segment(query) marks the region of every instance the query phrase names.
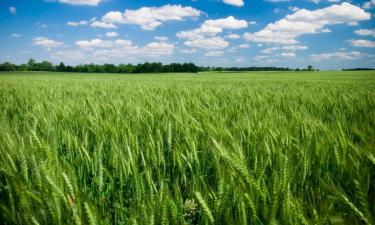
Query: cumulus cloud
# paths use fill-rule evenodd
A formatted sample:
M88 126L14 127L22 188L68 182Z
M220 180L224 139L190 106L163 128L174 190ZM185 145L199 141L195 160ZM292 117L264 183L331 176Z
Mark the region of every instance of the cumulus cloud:
M132 42L128 40L125 40L119 39L114 42L113 41L98 39L94 39L90 40L80 40L75 42L75 44L79 47L83 49L90 50L97 48L101 48L112 47L120 42L123 44L121 45L131 46L132 44Z
M270 43L287 44L294 44L298 43L297 37L306 34L313 34L322 32L327 25L344 24L350 24L357 23L364 20L370 20L371 14L364 11L364 10L357 6L345 2L338 5L334 5L324 8L312 11L304 9L299 10L274 23L269 24L263 29L254 33L245 33L244 38L250 41Z
M375 29L359 29L355 31L356 34L362 36L370 36L375 37Z
M353 40L349 40L349 41L352 46L359 47L373 48L375 47L375 43L374 41L359 39L356 40L352 39Z
M309 1L314 3L317 4L318 4L323 1L323 2L326 1L332 3L338 3L342 0L309 0Z
M247 21L243 20L238 20L233 17L234 16L229 16L229 17L221 19L211 20L213 19L207 20L198 28L193 30L183 31L181 31L176 34L177 37L181 39L191 39L199 37L209 36L213 36L223 31L223 29L238 29L245 28L248 26Z
M82 20L77 22L73 21L71 21L67 22L67 26L75 27L80 26L90 25L92 27L97 28L112 29L116 29L117 27L117 26L111 23L101 22L103 21L97 21L95 17L91 18L93 19L87 20Z
M297 56L296 55L294 52L282 52L280 55L283 57L289 58L293 58Z
M288 46L283 46L282 49L285 50L295 51L298 50L307 50L308 48L307 46L299 45L286 45Z
M246 28L248 26L248 22L244 20L239 20L231 16L228 17L214 20L212 19L204 21L202 25L198 28L191 30L178 32L176 35L179 39L185 40L184 44L188 46L200 48L211 49L224 48L230 44L221 37L215 36L220 33L225 29L232 29L230 30ZM232 38L235 37L236 39L236 36L231 36Z
M307 50L308 48L307 46L299 45L285 45L280 47L278 46L266 48L261 51L261 53L267 54L271 54L276 51L281 50L285 50L293 52L299 50Z
M241 36L237 34L229 34L225 36L225 38L230 39L237 39L241 38Z
M92 56L116 58L127 57L153 57L171 55L173 52L175 47L173 44L166 42L151 42L141 48L133 44L132 41L123 39L111 40L93 39L91 40L80 40L75 42L75 45L84 51L89 51Z
M288 9L294 12L298 11L299 9L300 11L300 8L295 6L289 6Z
M275 3L280 2L287 2L291 0L267 0L265 1Z
M204 54L204 55L208 57L216 57L221 56L225 53L222 51L209 51Z
M55 48L63 46L64 44L63 42L57 41L50 39L49 39L45 37L37 37L33 39L33 44L39 46L46 48Z
M340 51L339 52L335 52L319 54L315 54L311 55L312 60L316 61L329 60L350 60L357 59L361 57L361 53L357 51L348 52Z
M87 25L88 23L88 21L84 20L80 20L82 21L75 22L71 21L67 22L67 26L74 26L72 27Z
M103 0L57 0L57 2L69 4L74 5L83 5L96 6Z
M271 48L266 48L261 51L261 53L266 54L271 54L275 51L280 49L280 47L269 47Z
M184 42L185 45L191 47L207 49L220 49L225 48L230 44L222 38L220 37L205 37L203 38L191 39Z
M110 29L114 29L118 27L114 25L115 24L109 23L98 21L93 21L90 25L92 27L99 28Z
M250 45L248 44L242 44L238 45L238 48L247 49L245 48L250 48Z
M240 7L244 5L244 1L242 0L223 0L224 3L227 4Z
M154 39L161 42L165 42L169 40L169 38L164 36L158 36L154 37Z
M182 21L188 18L192 18L200 16L201 12L198 10L191 7L184 7L180 5L168 5L170 4L160 7L143 7L139 9L135 10L127 10L123 13L119 11L113 11L109 12L102 17L102 21L106 23L117 24L134 24L139 25L142 29L147 30L153 30L164 22L169 21Z
M107 37L111 38L118 37L118 33L116 32L107 32L106 34L106 38Z
M375 6L375 0L373 0L363 3L363 6L362 7L366 9L369 9Z

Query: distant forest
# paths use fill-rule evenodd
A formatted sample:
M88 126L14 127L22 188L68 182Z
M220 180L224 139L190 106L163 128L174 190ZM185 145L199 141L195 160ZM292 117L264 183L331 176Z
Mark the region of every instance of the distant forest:
M203 71L318 71L310 65L306 68L302 69L296 68L296 69L280 67L201 67L197 66L193 63L179 63L163 64L159 62L151 63L147 62L134 65L132 64L121 64L117 65L111 64L104 64L100 65L96 64L82 64L74 66L65 65L62 61L58 66L48 61L38 62L31 58L27 63L18 65L7 62L0 64L0 71L40 71L63 72L97 73L159 73L182 72L186 72L195 73Z

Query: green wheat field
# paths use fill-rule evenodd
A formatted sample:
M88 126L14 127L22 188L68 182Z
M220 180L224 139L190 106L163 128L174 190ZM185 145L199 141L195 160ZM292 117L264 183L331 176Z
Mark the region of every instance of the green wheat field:
M142 225L165 224L259 224L375 224L375 71L358 72L272 72L124 75L97 74L21 73L0 73L0 224L40 224L77 225L138 224Z

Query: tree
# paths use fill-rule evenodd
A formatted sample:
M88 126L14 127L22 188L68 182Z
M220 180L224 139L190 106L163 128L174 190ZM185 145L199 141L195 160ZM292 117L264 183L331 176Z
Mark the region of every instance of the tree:
M27 63L28 67L28 70L33 71L35 69L35 65L36 63L34 59L29 59Z
M16 67L15 65L10 63L11 62L6 62L2 64L0 64L0 71L16 71Z
M66 68L65 64L62 62L60 62L60 63L56 68L57 71L60 72L65 72Z
M314 69L312 65L308 65L307 70L308 71L314 71Z
M54 71L55 69L54 65L50 62L46 61L43 61L43 62L39 64L39 69L37 70L42 71Z
M22 64L18 66L17 70L20 71L27 71L28 69L28 68L27 64Z
M116 73L117 71L117 67L115 65L111 64L104 64L104 72L109 73Z

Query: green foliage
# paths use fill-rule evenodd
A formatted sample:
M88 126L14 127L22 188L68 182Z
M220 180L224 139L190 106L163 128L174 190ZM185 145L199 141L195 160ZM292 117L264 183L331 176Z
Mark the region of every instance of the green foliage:
M77 224L141 224L182 224L186 225L227 224L375 224L375 73L371 71L354 72L274 73L203 73L198 76L192 74L150 75L76 75L5 73L0 76L0 224ZM27 66L35 66L35 62L30 61ZM120 69L127 69L127 65L120 65ZM61 63L60 68L69 68Z
M0 71L40 71L69 72L92 73L158 73L183 72L196 73L201 69L192 63L177 63L167 64L163 65L161 62L156 63L152 63L146 62L142 64L142 63L136 65L128 64L127 65L121 64L117 66L112 64L106 64L102 65L94 64L82 64L75 66L67 66L62 62L58 65L54 65L53 63L46 61L40 62L42 63L37 63L34 59L30 59L27 64L16 65L8 62L0 63Z

